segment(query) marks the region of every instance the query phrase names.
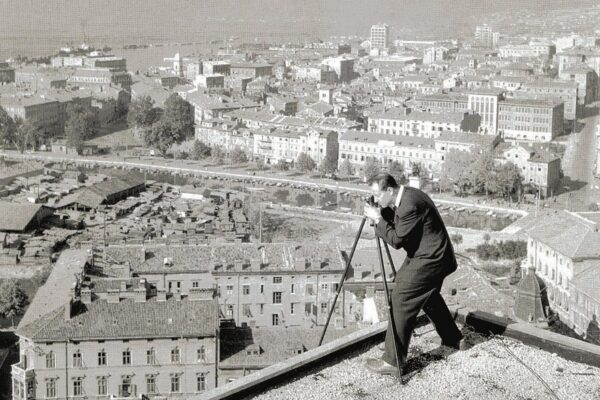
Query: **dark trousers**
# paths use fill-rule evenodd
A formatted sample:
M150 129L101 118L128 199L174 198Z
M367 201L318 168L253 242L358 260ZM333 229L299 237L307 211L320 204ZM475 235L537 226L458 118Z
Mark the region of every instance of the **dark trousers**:
M391 294L393 316L397 334L396 339L401 366L405 364L407 356L410 339L415 328L417 316L422 308L433 324L443 344L453 344L459 342L462 336L449 310L440 293L443 278L431 282L408 281L402 278L407 278L412 274L403 274L401 268L396 277L396 285ZM385 351L383 355L383 360L392 365L396 365L396 355L392 339L393 335L392 326L390 318L385 341Z

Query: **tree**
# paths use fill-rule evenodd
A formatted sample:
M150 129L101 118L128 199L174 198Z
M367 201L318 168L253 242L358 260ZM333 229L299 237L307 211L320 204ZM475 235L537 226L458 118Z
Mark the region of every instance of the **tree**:
M307 154L303 152L301 152L298 156L296 163L297 168L302 172L309 172L315 169L316 165L315 161Z
M340 164L339 171L341 175L346 176L350 176L354 174L354 170L352 165L349 159L344 159L344 161Z
M365 179L366 183L372 180L375 176L381 172L381 169L379 163L375 160L371 159L366 162L363 171L363 175Z
M393 161L390 165L388 169L388 173L393 176L397 183L400 184L404 183L405 179L404 172L404 165L396 161Z
M260 171L267 169L267 165L265 164L264 159L260 158L257 158L255 161L256 169Z
M14 326L14 317L23 314L25 307L28 303L27 295L21 288L17 282L13 280L7 280L0 283L0 316L3 318L10 318L13 326Z
M211 148L208 146L203 142L199 140L195 140L194 143L192 153L193 157L194 158L192 159L199 160L205 159L211 156Z
M514 163L509 162L498 167L495 172L495 184L498 193L505 197L510 197L512 193L521 190L523 186L522 181L523 179L519 168Z
M134 100L130 103L127 115L127 123L130 128L140 128L144 129L148 128L158 120L158 111L154 106L154 102L148 95L141 98Z
M463 241L463 237L461 234L457 233L450 235L450 237L452 242L457 246L459 246Z
M325 174L334 174L337 168L337 161L334 157L327 155L322 161L319 167L320 171Z
M16 131L15 121L13 119L6 111L3 107L0 106L0 139L4 146L14 143L14 138Z
M285 171L289 170L289 164L283 159L279 159L276 164L276 168L281 171Z
M84 141L92 137L96 134L99 124L97 112L90 106L77 103L72 103L67 106L66 112L67 116L65 124L65 133L67 140L67 145L76 149L77 153L81 154L83 149Z
M144 142L149 146L154 147L160 151L163 156L165 156L170 147L176 143L180 143L185 139L181 131L172 126L173 125L162 117L158 122L154 123L151 128L147 128L144 132Z
M417 177L421 176L421 172L423 168L420 162L412 162L411 160L410 164L411 172L411 176L415 176Z
M170 124L172 129L176 136L185 138L193 136L194 132L194 115L190 103L184 100L178 95L175 93L170 95L165 102L164 112L161 118Z
M216 146L211 149L211 156L212 160L218 164L222 164L224 159L226 155L225 151L222 146Z
M232 163L237 165L238 164L244 163L248 161L248 158L245 152L238 146L231 150L230 157Z

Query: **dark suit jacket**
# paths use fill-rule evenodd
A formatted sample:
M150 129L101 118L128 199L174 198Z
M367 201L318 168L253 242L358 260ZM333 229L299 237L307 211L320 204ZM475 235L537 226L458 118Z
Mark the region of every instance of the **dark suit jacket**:
M395 211L388 208L382 210L382 218L375 227L378 236L395 249L403 248L407 251L407 256L400 270L402 276L401 280L416 282L429 282L440 281L448 275L456 270L457 264L453 248L448 234L442 219L435 205L428 195L420 190L410 187L405 187L400 204Z

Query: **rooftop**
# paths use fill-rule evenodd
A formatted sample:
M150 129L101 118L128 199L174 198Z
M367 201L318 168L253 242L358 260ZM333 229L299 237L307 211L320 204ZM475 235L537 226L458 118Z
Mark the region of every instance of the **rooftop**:
M373 143L375 144L379 141L391 141L397 146L432 148L434 147L434 139L412 136L407 136L386 134L382 134L373 132L349 130L341 135L340 140L364 142L365 143Z
M64 307L56 309L26 325L20 324L17 333L35 341L93 340L98 339L104 340L130 338L206 337L215 335L217 306L213 300L191 300L187 298L180 300L171 297L164 301L157 301L155 297L143 302L137 302L133 299L124 299L114 303L98 299L89 304L74 303L74 315L66 321Z
M38 214L38 213L44 206L40 204L19 203L15 203L3 201L0 201L0 221L0 231L23 231Z
M305 271L322 272L340 271L344 269L339 248L335 244L321 243L299 244L285 243L225 243L208 245L190 246L178 246L174 245L166 246L145 246L145 257L142 253L143 248L139 246L109 246L104 250L109 260L115 262L131 262L132 269L137 273L142 273L183 272L187 271L225 273L251 273L255 270L260 273L277 272L301 272ZM166 267L164 262L165 258L171 259L171 265Z

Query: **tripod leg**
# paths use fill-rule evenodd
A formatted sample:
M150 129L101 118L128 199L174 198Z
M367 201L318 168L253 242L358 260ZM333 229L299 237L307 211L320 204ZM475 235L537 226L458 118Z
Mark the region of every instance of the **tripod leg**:
M402 380L402 372L400 364L399 350L397 338L398 337L395 323L393 314L391 298L390 297L387 282L382 252L380 238L375 234L375 240L376 238L379 260L381 269L386 301L388 306L389 324L391 324L392 330L392 338L396 359L396 364L398 372L398 379Z
M392 270L393 275L393 279L395 279L396 273L396 271L392 258L389 248L388 244L384 241L383 244L387 254L389 263Z
M333 303L329 311L327 319L319 341L319 347L322 343L325 335L336 304L338 298L349 270L353 256L359 240L366 221L366 217L363 217L358 231L356 236L350 253L346 265L345 270L341 278L334 298Z

